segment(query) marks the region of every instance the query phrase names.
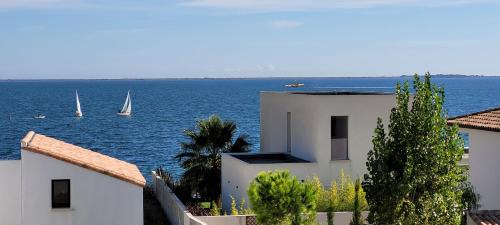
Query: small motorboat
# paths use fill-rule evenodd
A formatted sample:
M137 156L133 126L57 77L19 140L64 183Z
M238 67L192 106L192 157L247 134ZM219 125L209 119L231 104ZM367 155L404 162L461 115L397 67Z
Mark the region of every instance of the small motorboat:
M305 85L302 83L298 83L296 80L295 82L290 84L286 84L285 87L302 87Z
M39 115L38 113L35 117L34 115L34 119L44 119L47 117L43 115L39 113Z

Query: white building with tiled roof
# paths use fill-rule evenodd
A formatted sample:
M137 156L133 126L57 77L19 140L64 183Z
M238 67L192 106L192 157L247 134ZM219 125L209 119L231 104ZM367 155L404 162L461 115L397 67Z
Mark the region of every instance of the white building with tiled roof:
M449 124L456 124L460 127L460 131L469 135L469 151L470 181L474 186L481 197L480 202L482 210L500 210L500 162L500 108L496 108L488 110L451 118L448 121Z
M135 165L48 137L30 131L21 142L21 160L0 161L0 224L5 225L111 225L143 225L143 188L145 184L145 179Z

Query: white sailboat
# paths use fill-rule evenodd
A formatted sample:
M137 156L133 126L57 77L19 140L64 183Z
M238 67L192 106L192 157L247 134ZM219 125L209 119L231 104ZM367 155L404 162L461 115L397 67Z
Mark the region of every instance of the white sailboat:
M76 109L75 116L78 117L82 117L83 115L81 108L79 98L77 90L76 93Z
M118 113L118 115L123 116L129 116L131 115L131 111L132 107L131 104L130 91L128 91L126 99L124 104L122 108Z

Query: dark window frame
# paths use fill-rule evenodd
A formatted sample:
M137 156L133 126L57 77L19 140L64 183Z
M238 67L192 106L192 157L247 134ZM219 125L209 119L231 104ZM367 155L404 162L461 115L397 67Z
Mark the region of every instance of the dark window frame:
M338 158L334 157L334 149L332 144L331 147L331 161L344 160L350 160L349 143L349 123L350 117L348 116L330 116L330 136L331 140L336 139L347 139L346 147L345 151L346 157L344 158ZM337 130L338 126L342 126L344 128L342 132L337 132Z
M71 183L70 179L53 179L51 182L51 198L52 208L70 208L71 204ZM61 203L56 203L55 200L54 191L54 187L56 182L67 182L68 184L68 193L67 202Z

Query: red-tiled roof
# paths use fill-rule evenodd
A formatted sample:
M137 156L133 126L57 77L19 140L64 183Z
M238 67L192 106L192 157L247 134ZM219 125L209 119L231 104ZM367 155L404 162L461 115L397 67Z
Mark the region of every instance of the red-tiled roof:
M144 187L146 182L145 179L135 165L86 149L49 137L31 131L21 140L22 149L28 151L38 153L88 169L125 181L139 186Z
M496 108L483 111L465 115L455 117L448 119L448 124L456 124L463 128L467 128L484 130L491 131L500 132L500 108Z
M500 211L496 210L480 210L482 211L469 212L469 217L478 225L500 225Z

